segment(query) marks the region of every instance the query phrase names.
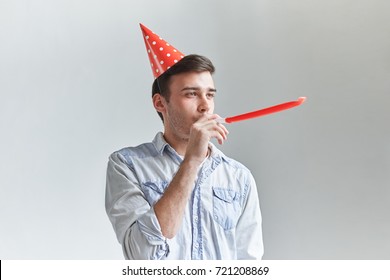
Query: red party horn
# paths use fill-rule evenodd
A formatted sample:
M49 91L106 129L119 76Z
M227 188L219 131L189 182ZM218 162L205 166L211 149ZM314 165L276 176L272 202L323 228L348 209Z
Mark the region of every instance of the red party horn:
M235 116L223 118L218 118L216 121L220 123L231 123L250 119L259 117L278 112L292 108L301 105L306 99L306 97L299 97L296 101L292 101L273 106L255 111L242 114Z

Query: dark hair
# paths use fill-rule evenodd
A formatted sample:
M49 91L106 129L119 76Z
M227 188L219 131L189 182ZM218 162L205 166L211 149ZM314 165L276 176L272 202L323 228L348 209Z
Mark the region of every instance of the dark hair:
M211 61L207 58L203 56L199 55L192 54L184 57L158 77L158 78L154 80L152 87L152 97L157 93L161 94L169 103L170 92L169 91L169 85L171 77L178 74L190 72L198 72L198 73L206 71L210 72L211 75L215 72L215 68ZM163 122L163 117L161 113L157 112Z

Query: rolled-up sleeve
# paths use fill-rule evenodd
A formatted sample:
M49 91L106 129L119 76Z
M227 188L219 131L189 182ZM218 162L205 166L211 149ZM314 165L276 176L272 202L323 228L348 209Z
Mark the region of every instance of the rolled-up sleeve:
M112 224L118 240L122 247L124 255L126 259L160 259L168 255L169 249L166 238L162 234L161 229L154 211L145 198L144 194L140 188L140 184L134 171L134 167L119 153L117 152L112 154L109 158L107 169L105 206L107 214Z

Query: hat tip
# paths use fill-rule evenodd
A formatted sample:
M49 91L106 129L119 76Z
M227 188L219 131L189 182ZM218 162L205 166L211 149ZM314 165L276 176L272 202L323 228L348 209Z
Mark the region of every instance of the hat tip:
M139 24L141 31L145 33L147 29L142 23L139 23Z

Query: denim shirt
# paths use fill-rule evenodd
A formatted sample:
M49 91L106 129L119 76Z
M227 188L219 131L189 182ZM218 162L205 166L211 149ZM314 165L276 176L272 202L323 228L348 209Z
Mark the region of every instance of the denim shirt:
M210 142L211 153L200 168L192 193L188 201L181 226L174 238L168 239L163 236L153 206L161 197L180 166L182 159L166 141L160 131L151 143L142 144L136 147L124 148L110 155L107 170L106 195L106 210L122 248L126 259L261 259L263 252L263 246L261 224L261 216L256 185L253 176L246 167L234 160L227 157Z

